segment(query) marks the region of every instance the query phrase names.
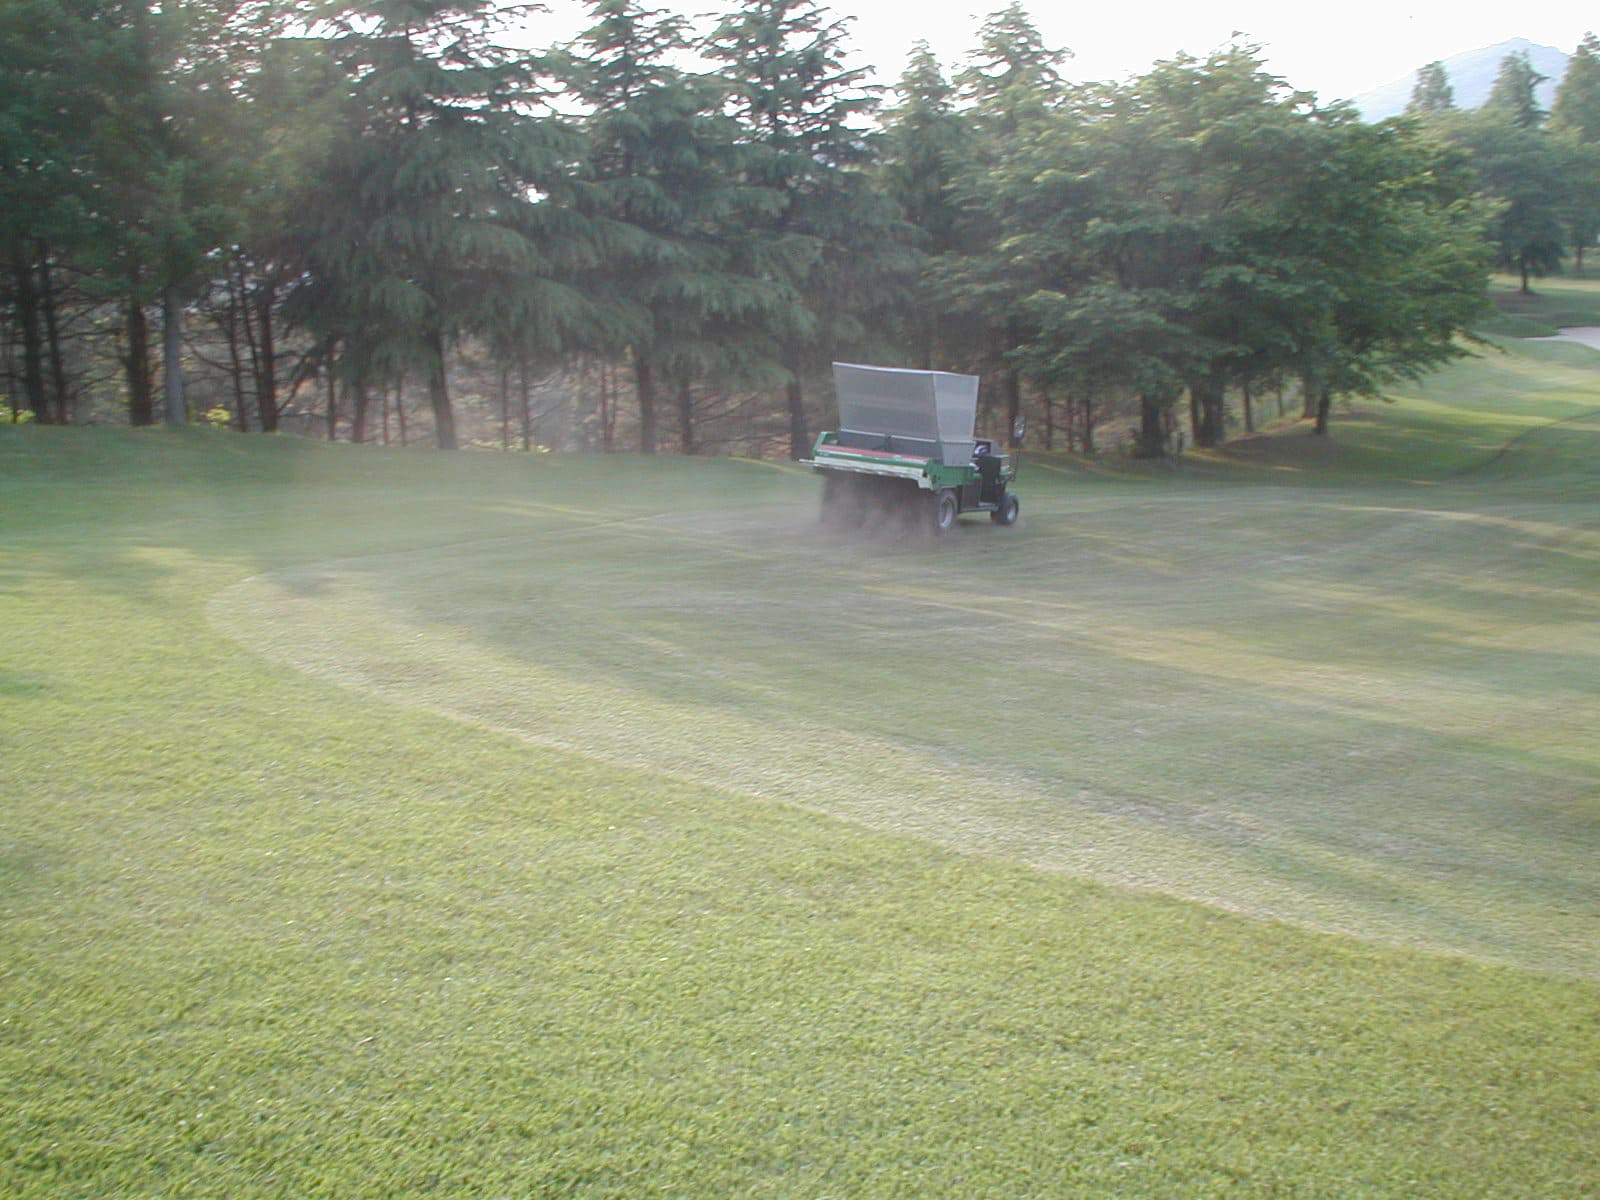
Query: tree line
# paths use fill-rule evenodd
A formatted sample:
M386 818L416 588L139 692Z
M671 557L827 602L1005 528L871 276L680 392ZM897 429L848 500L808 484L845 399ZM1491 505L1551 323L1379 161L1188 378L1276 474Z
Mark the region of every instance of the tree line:
M589 27L569 44L529 51L506 40L525 13L483 0L8 0L0 16L0 366L14 420L210 421L248 431L294 427L356 440L802 455L828 412L828 362L849 359L981 373L989 426L1029 414L1051 444L1096 451L1109 421L1130 424L1134 453L1166 454L1178 436L1216 445L1239 419L1253 428L1263 403L1296 404L1324 431L1336 395L1369 393L1462 353L1461 335L1480 312L1491 262L1536 276L1593 240L1600 47L1585 39L1547 120L1514 62L1482 113L1456 113L1436 63L1422 71L1410 117L1372 125L1269 74L1250 44L1169 59L1127 82L1073 84L1019 3L989 16L971 53L951 71L919 44L895 87L878 88L849 60L848 23L813 0L747 0L698 23L627 0L588 0Z
M1494 249L1496 266L1519 275L1522 291L1529 291L1531 279L1557 270L1568 256L1581 273L1585 251L1600 235L1600 41L1592 32L1585 37L1571 59L1548 113L1539 106L1536 88L1546 81L1523 52L1509 55L1502 62L1488 98L1480 110L1457 110L1447 72L1440 61L1421 67L1406 111L1434 136L1463 151L1471 167L1475 188L1495 204L1487 234Z

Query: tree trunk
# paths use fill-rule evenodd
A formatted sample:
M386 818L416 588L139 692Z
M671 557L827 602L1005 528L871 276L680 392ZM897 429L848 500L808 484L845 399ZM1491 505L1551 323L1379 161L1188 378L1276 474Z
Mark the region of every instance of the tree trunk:
M1251 392L1249 382L1247 381L1242 385L1243 410L1246 432L1255 433L1255 427Z
M811 443L804 405L803 389L798 374L792 374L792 378L786 386L786 403L789 427L790 457L795 460L806 458L811 450Z
M518 372L521 428L521 447L524 452L532 451L532 429L530 383L527 360L525 354L518 357Z
M334 364L330 355L329 361L325 364L326 374L326 413L327 439L331 442L336 440L336 426L338 413L337 402L337 382Z
M239 352L237 343L241 333L248 353L250 392L256 399L259 411L261 367L260 350L253 326L249 288L244 256L236 253L234 261L234 270L229 286L230 308L230 324L229 335L230 351L240 383L237 389L239 410L238 415L240 432L248 432L250 426L243 382L244 358ZM265 432L266 423L258 416L258 422Z
M353 401L352 441L357 444L364 444L367 439L367 428L370 403L370 392L364 381L358 381L350 387Z
M1091 397L1086 396L1080 401L1083 415L1082 438L1082 450L1085 455L1093 456L1096 452L1095 435L1096 425L1094 401Z
M429 347L432 353L428 376L428 391L435 424L436 447L442 450L457 450L458 444L452 403L449 395L442 332L435 330L429 333Z
M408 445L404 387L404 377L403 375L395 382L395 406L397 425L397 430L400 446L404 448Z
M278 427L279 408L277 398L274 329L275 289L270 280L263 280L258 294L257 307L259 327L259 352L257 371L256 403L259 422L262 432L275 432Z
M182 308L175 285L169 285L162 292L164 419L168 426L180 426L187 423L188 418L181 367Z
M57 319L53 281L48 248L41 240L38 246L41 312L44 319L47 351L50 365L56 424L67 424L70 418L69 407L68 384Z
M610 365L603 362L598 366L600 383L601 411L601 437L603 450L608 453L612 452L615 448L620 386Z
M1136 445L1136 456L1151 458L1164 457L1166 450L1166 430L1163 418L1167 405L1159 398L1146 393L1140 396L1140 427Z
M1318 397L1321 385L1319 379L1313 374L1307 373L1302 375L1302 419L1315 419L1317 415Z
M1319 387L1315 407L1315 419L1314 434L1320 436L1326 434L1331 406L1331 389L1324 385Z
M39 423L52 423L52 414L46 400L43 372L43 358L44 352L39 304L34 281L34 265L29 259L19 241L12 248L12 266L14 282L14 304L22 337L23 363L23 390L29 409Z
M1529 257L1525 253L1519 256L1519 264L1521 284L1520 290L1521 294L1527 295L1531 294Z
M677 398L680 432L680 442L681 454L694 456L697 452L694 424L694 406L691 385L687 378L682 378L678 381Z
M498 380L500 408L502 451L510 451L510 374L509 367L502 363L500 367Z
M1208 378L1202 382L1198 388L1193 390L1198 402L1200 421L1195 433L1196 445L1209 448L1221 445L1226 437L1226 409L1225 386L1219 378Z
M248 312L238 283L232 275L228 277L228 300L226 338L229 358L229 373L234 396L236 421L240 432L249 432L249 426L244 382L245 368L239 347L241 328L248 332ZM246 340L253 342L247 335Z
M1022 390L1020 374L1016 369L1007 369L1004 378L1004 388L1006 400L1006 440L1010 439L1021 412L1022 404Z
M633 354L636 392L640 421L640 452L648 455L656 453L657 430L656 417L656 385L653 365L647 357L636 348Z
M123 363L129 391L129 420L133 426L147 426L155 423L149 364L149 339L148 322L142 304L130 298L125 311L126 329L128 341L126 356Z
M20 423L24 402L16 383L15 347L13 338L0 336L0 386L4 392L10 412L10 421L13 425Z

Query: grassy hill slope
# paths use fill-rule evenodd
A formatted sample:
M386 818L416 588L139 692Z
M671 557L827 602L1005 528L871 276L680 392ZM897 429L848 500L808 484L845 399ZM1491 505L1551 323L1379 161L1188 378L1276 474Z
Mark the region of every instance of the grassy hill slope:
M1390 405L1337 416L1333 446L1263 440L1166 471L1029 461L1019 530L971 523L938 543L827 540L815 531L815 480L770 464L428 455L219 435L30 429L1 431L4 758L0 773L0 1189L8 1195L1388 1195L1579 1195L1600 1178L1592 1084L1600 1026L1595 590L1600 564L1593 351L1510 342L1507 355L1461 366Z

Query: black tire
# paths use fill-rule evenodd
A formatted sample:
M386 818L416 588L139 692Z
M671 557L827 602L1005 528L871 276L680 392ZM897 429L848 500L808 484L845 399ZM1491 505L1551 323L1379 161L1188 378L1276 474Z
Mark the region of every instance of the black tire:
M933 533L942 534L954 528L959 511L959 505L955 493L947 488L934 494L931 506Z
M1020 511L1020 503L1014 495L1007 493L1002 498L997 508L991 512L991 519L996 525L1011 526L1017 522Z

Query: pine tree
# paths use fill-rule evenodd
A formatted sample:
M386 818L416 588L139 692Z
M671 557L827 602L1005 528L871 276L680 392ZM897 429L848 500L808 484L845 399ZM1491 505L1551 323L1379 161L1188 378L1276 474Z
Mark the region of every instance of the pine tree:
M1058 106L1065 96L1059 68L1071 55L1070 50L1049 48L1020 0L1015 0L1008 6L991 14L980 28L979 45L957 77L962 97L971 105L975 126L997 152L1010 140Z
M748 225L747 271L785 287L794 302L769 312L766 328L774 356L787 373L785 404L791 455L802 458L810 451L810 418L803 393L808 380L823 376L829 357L871 346L891 319L898 290L908 286L914 262L907 250L910 233L866 173L875 153L864 122L878 104L873 90L864 84L865 71L844 66L846 25L813 0L752 0L723 18L702 45L704 56L721 64L732 89L729 106L739 125L743 178L771 197L768 212Z
M882 177L888 193L918 235L917 247L928 264L938 263L957 251L963 217L954 189L973 151L970 125L955 107L956 92L925 41L914 44L908 65L895 89L897 103L883 114ZM924 368L932 367L945 324L947 308L929 266L924 266L921 285L908 297L902 320L913 362Z
M290 316L317 335L325 361L339 352L342 375L358 390L415 370L425 375L438 447L452 450L458 443L446 369L449 347L460 335L515 320L533 335L555 340L580 321L583 309L575 293L561 284L556 254L581 255L581 235L557 201L577 143L537 111L543 101L526 61L492 41L496 18L489 0L361 0L333 17L329 51L349 84L317 196L303 209L297 234L308 269L292 289Z
M1600 38L1592 32L1586 34L1569 61L1563 78L1557 89L1551 111L1551 128L1572 131L1584 143L1600 143Z
M584 109L585 160L574 184L574 207L594 224L600 253L584 284L610 321L601 323L594 348L607 352L625 347L632 364L640 413L640 450L652 454L658 443L658 392L672 386L679 402L679 443L686 454L697 448L691 386L700 378L736 374L734 336L783 301L781 290L737 268L740 225L760 208L762 197L739 177L735 127L721 112L726 90L717 80L678 67L691 47L681 18L639 7L633 0L591 0L595 23L559 59L558 72Z
M56 0L17 0L0 8L0 280L0 294L8 298L20 346L22 395L35 420L51 422L62 412L62 396L52 405L46 391L47 326L39 270L48 264L52 249L73 245L87 234L79 187L85 160L84 136L91 112L78 70L84 51L92 45L93 28Z
M1534 128L1540 125L1547 115L1537 102L1536 88L1547 79L1533 67L1526 51L1506 55L1483 107L1485 111L1502 114L1513 124L1520 128Z
M1406 110L1408 114L1423 115L1454 110L1455 106L1453 89L1449 81L1448 74L1442 62L1434 60L1420 68Z
M1046 282L1037 271L1038 256L1006 245L1007 236L1019 229L1015 212L1002 210L1022 193L1013 188L1015 171L1028 171L1037 141L1062 138L1077 118L1058 68L1071 56L1068 50L1049 47L1019 1L991 14L980 28L979 43L956 78L965 113L972 125L974 153L969 157L957 188L965 218L960 234L961 254L950 257L938 272L953 309L963 318L968 337L960 355L970 367L998 376L1000 394L1005 398L1005 427L1014 428L1022 408L1022 383L1017 354L1033 335L1031 309L1024 299Z
M1569 243L1573 250L1576 271L1583 271L1585 249L1600 236L1600 39L1592 32L1586 35L1569 61L1552 106L1550 129L1566 141L1571 178L1567 218Z
M345 101L327 45L313 38L283 37L266 42L251 72L229 82L224 92L235 100L224 108L210 130L211 144L230 148L226 173L236 210L227 247L214 264L212 315L227 343L233 371L239 429L277 430L286 356L280 350L280 317L284 294L306 269L301 233L306 214L323 201L318 186L339 129Z

